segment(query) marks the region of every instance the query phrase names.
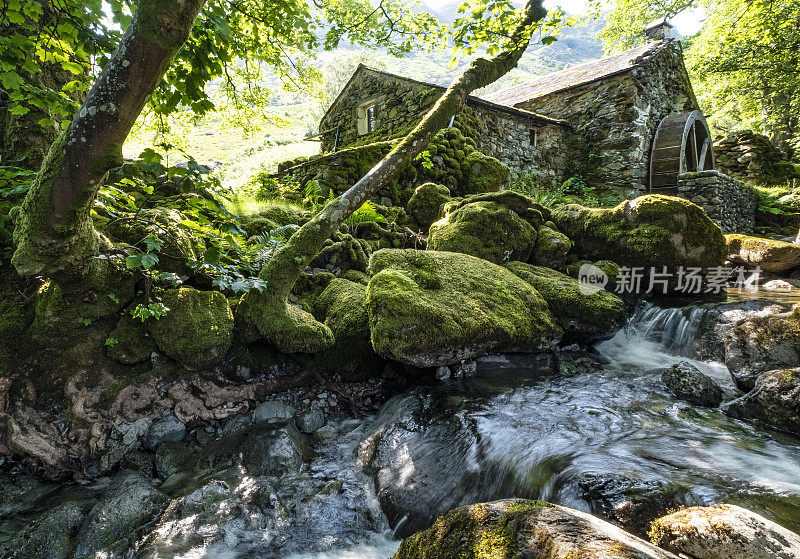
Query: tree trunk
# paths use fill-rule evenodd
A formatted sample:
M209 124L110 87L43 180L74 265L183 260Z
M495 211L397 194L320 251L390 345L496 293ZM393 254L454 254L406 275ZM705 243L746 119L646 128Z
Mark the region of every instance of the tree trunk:
M91 258L97 254L100 240L92 225L90 210L98 190L108 170L121 163L123 144L145 104L190 33L193 23L205 0L177 0L169 2L154 0L140 0L134 19L113 56L101 73L68 129L60 135L50 148L37 177L21 208L14 234L16 249L12 262L21 276L56 275L80 276L87 270Z
M447 125L451 117L458 113L471 93L494 82L515 67L529 43L534 24L547 15L541 0L529 0L524 9L523 20L511 36L511 46L491 60L477 59L455 80L421 121L398 145L342 196L328 204L323 211L298 230L281 250L269 260L259 276L266 281L267 287L263 292L250 291L243 297L237 309L237 316L245 331L247 340L266 339L284 353L306 352L313 353L329 347L334 342L332 332L309 314L288 303L288 296L295 283L312 259L323 247L326 240L347 218L426 148L433 135Z

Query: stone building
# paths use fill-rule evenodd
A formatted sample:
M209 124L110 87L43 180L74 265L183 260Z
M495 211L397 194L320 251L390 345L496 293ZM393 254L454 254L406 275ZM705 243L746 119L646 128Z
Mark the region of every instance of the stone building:
M572 177L580 177L590 185L615 190L627 198L650 192L660 192L685 197L713 209L725 230L742 230L752 226L754 209L750 192L740 183L714 171L714 155L709 129L699 109L683 60L680 42L671 37L671 25L663 20L645 29L646 45L547 75L533 77L523 84L467 100L465 109L455 119L467 120L478 151L494 157L509 167L509 179L532 171L558 184ZM420 120L445 90L443 86L419 81L360 65L322 118L317 136L322 146L323 160L335 165L335 152L401 136ZM728 205L723 213L719 207L720 196Z

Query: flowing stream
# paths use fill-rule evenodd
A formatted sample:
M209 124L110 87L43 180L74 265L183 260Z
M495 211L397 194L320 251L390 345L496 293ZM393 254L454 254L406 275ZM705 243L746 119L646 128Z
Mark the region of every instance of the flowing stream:
M385 445L388 467L398 487L434 514L442 500L430 492L450 490L448 506L512 496L542 499L584 510L593 510L586 483L600 488L627 484L639 490L668 493L676 504L699 505L727 502L741 505L800 532L800 440L756 428L724 416L718 409L696 408L673 398L653 369L688 360L717 381L731 398L737 393L724 364L696 359L696 349L708 307L663 308L648 304L638 309L626 328L597 346L587 363L556 374L522 369L489 377L482 376L417 388L393 401L423 400L432 412L427 418L419 411L394 417L400 432L423 434ZM378 502L372 479L355 459L362 441L387 421L387 411L363 421L350 420L330 426L328 438L316 443L315 458L298 473L267 481L243 477L222 492L217 510L205 508L201 522L196 515L164 520L134 556L149 559L288 557L295 559L389 558L399 545ZM271 516L264 513L264 501L280 502ZM435 480L470 480L446 489ZM267 497L258 499L247 497L260 491ZM433 479L433 483L416 484L415 479Z

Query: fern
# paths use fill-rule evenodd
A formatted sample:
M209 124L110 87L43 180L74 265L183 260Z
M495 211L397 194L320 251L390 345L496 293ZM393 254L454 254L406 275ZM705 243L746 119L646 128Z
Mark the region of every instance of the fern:
M346 225L357 225L367 223L387 223L387 220L382 215L378 213L374 206L370 201L366 201L362 206L350 215L344 222Z

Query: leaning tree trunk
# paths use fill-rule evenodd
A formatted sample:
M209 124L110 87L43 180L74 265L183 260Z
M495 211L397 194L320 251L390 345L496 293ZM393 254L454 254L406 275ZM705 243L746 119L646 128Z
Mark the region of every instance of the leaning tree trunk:
M190 33L193 23L205 0L175 0L168 2L156 0L139 0L135 16L112 58L104 68L68 129L53 143L33 185L21 207L14 234L16 249L12 262L20 275L80 275L87 270L91 258L99 252L99 238L90 219L91 205L108 170L121 163L123 144L145 104Z
M386 185L391 179L425 149L433 135L445 126L452 117L458 113L471 93L494 82L515 67L528 45L534 24L547 14L540 0L529 0L524 9L523 20L511 36L511 46L491 60L477 59L455 80L421 121L398 145L353 186L295 233L283 248L271 258L262 270L260 276L268 286L263 292L250 291L243 297L237 309L237 316L245 327L246 337L251 340L266 339L281 351L287 353L320 351L333 343L333 335L328 327L314 319L311 315L288 303L290 291L313 257L322 249L327 238L364 202Z

